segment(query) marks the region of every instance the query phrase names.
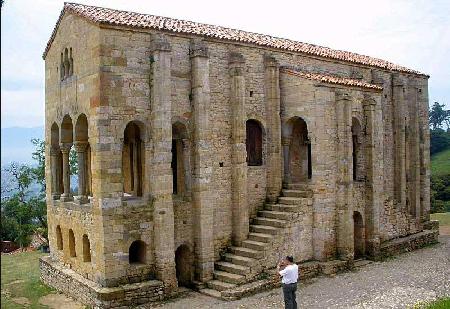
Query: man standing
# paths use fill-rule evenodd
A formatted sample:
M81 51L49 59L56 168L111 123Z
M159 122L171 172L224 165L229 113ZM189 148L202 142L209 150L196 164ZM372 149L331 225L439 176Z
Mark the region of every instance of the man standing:
M277 267L279 274L282 278L282 285L283 293L284 297L285 309L297 309L296 294L297 285L298 277L298 266L295 264L292 256L288 256L283 259L278 263Z

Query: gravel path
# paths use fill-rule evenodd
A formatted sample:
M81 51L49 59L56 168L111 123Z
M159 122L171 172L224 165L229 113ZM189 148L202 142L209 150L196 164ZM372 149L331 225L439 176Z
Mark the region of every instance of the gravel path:
M375 262L358 269L358 270L337 275L333 277L319 277L300 283L297 293L299 308L399 308L405 308L421 301L429 301L445 296L450 297L450 236L440 236L440 243L436 245L401 255L383 262ZM141 308L152 308L156 307L175 308L283 308L281 289L275 289L270 291L257 294L250 297L235 301L227 302L219 300L194 292L187 293L184 297L160 304L148 305Z

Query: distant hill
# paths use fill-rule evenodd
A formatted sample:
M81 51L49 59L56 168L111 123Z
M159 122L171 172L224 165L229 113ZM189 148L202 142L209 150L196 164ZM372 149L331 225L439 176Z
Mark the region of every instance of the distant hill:
M431 157L431 175L435 176L450 175L450 149L447 149L438 153L437 153Z
M1 129L1 165L3 166L8 164L13 161L23 163L34 163L32 157L32 153L34 150L34 146L31 142L31 138L37 138L44 139L44 126L39 126L41 127L25 128L18 127L4 128Z

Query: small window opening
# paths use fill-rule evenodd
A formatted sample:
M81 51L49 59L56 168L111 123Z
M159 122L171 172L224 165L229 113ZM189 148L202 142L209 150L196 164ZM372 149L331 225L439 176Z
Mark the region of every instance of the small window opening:
M246 123L246 139L247 161L248 166L262 166L262 129L260 124L258 121L250 119Z
M88 237L85 233L85 235L83 235L83 262L91 262L91 261L90 242Z
M62 236L61 227L58 225L56 228L57 245L57 249L59 250L63 250L63 240Z
M138 240L133 242L130 246L129 251L129 263L132 264L142 264L146 263L146 243L140 240Z
M75 241L75 237L72 229L69 229L69 246L70 256L72 257L76 257Z
M253 91L250 91L249 95L251 96L249 97L253 97Z

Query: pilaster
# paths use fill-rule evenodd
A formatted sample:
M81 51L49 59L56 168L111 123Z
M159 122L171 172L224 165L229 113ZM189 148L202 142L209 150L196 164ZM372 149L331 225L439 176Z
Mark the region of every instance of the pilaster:
M351 131L352 117L352 103L351 99L347 93L336 93L336 108L337 130L337 181L336 186L337 190L336 194L337 232L337 252L340 258L346 260L353 259L354 249L353 231L354 231L352 195L353 182L352 179L353 172L352 155L352 135Z
M213 199L211 195L211 179L212 169L210 157L210 145L211 135L209 125L210 94L209 75L209 58L208 49L206 43L197 39L193 39L190 46L192 95L193 121L195 124L193 135L194 159L194 166L192 188L194 215L194 244L195 242L196 279L200 281L205 282L212 279L214 264L214 243L213 232L214 228L213 207Z
M406 121L405 99L406 83L402 77L398 74L394 74L393 79L393 112L394 152L394 195L395 201L399 207L404 208L406 207L406 159L405 161L406 153L405 154L406 147L406 133L405 129Z
M382 207L383 197L383 142L384 134L381 126L377 125L382 121L382 115L381 108L373 98L366 96L363 105L366 122L366 130L365 153L367 165L366 169L367 173L366 190L365 222L366 254L370 256L377 256L380 247L379 224L380 208Z
M152 144L150 164L151 175L150 180L150 193L153 204L154 214L154 237L156 273L158 278L164 282L166 292L170 292L177 287L177 283L175 271L174 249L174 216L172 196L171 147L172 143L171 106L171 48L167 39L164 35L156 34L151 37L151 45L153 61L151 68L151 117L150 115Z
M232 110L232 208L232 236L233 242L236 246L240 246L243 240L247 238L249 230L249 217L247 199L247 178L246 147L245 141L246 129L245 92L245 76L244 78L245 60L241 54L231 53L229 64L231 90L230 91L230 99Z
M267 175L267 199L271 202L275 202L281 191L283 178L282 174L283 168L282 164L281 137L281 127L280 108L281 108L279 76L279 65L275 58L267 55L264 58L265 72L264 79L265 91L267 135L267 153L266 157Z

